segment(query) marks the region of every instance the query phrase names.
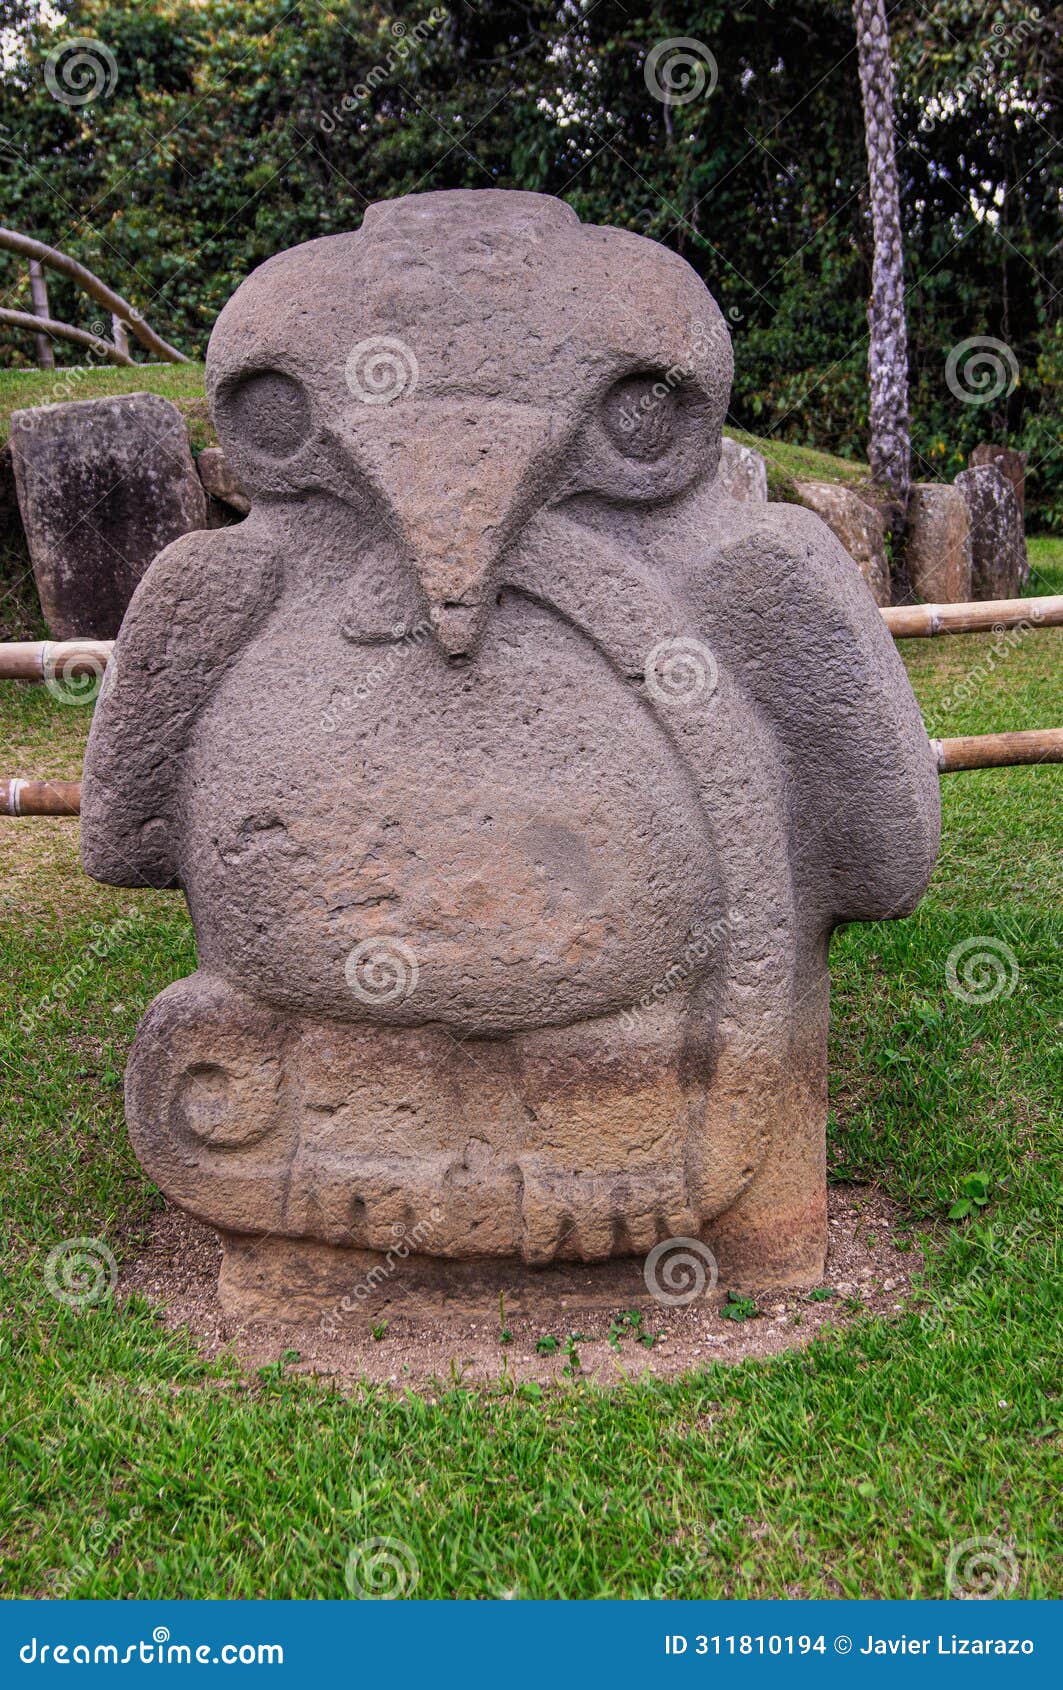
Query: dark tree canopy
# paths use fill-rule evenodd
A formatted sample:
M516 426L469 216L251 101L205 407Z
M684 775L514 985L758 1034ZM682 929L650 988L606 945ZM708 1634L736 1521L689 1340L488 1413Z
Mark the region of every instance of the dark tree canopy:
M200 355L217 311L249 269L280 247L357 224L368 201L428 187L513 185L562 195L583 218L629 226L674 246L701 271L732 323L737 369L732 420L760 433L863 455L867 444L866 338L870 256L867 178L851 8L847 0L795 0L683 6L495 0L489 4L287 5L284 0L88 0L68 7L60 30L43 33L31 6L5 0L6 70L0 93L0 182L4 223L71 251L137 304L165 337ZM913 479L952 475L978 439L1005 439L1030 451L1032 517L1063 526L1061 242L1063 7L903 0L888 14L894 52L912 386ZM117 70L109 91L81 105L62 104L47 87L45 61L57 42L78 35L103 42ZM945 377L950 351L985 336L1004 343L1017 373L984 405L958 396ZM681 32L706 49L665 103L650 90L646 55ZM25 302L25 265L0 258L3 305ZM53 314L85 323L86 305L53 281ZM3 362L31 362L32 340L7 340ZM685 100L699 72L705 88Z

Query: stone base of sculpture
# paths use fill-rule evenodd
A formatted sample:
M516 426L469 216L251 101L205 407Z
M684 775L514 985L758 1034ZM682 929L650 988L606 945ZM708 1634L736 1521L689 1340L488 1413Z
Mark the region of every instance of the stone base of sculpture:
M635 1257L634 1285L650 1250L670 1239L696 1239L726 1287L804 1286L821 1281L827 1245L823 1135L825 1063L822 1032L811 1037L809 1050L748 1056L696 1050L688 1041L692 994L678 990L650 1008L578 1024L469 1043L441 1029L388 1028L286 1016L202 970L170 987L152 1006L137 1036L128 1076L126 1115L141 1163L173 1199L218 1230L226 1244L221 1296L230 1312L249 1318L293 1319L330 1306L362 1281L401 1280L402 1288L468 1300L536 1279L513 1271Z

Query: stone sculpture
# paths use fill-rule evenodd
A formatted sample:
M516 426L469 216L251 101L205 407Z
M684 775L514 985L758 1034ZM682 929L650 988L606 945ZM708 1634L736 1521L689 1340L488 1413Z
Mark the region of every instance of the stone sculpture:
M21 514L44 617L55 639L116 636L131 595L156 555L178 537L207 527L206 501L191 456L185 421L174 403L155 394L144 392L41 406L12 413L10 441Z
M156 560L127 613L87 753L82 852L88 873L111 884L183 887L195 925L200 967L157 997L139 1028L127 1076L127 1120L140 1160L169 1197L218 1229L226 1246L221 1288L230 1308L288 1314L377 1271L401 1237L425 1283L465 1284L494 1268L637 1257L680 1235L715 1251L724 1283L813 1284L824 1272L828 939L837 922L908 913L924 890L939 839L938 783L930 747L900 659L866 588L821 520L801 508L734 502L715 479L732 366L722 315L695 273L676 255L634 233L585 225L559 200L516 192L459 190L372 205L359 232L320 239L270 259L245 282L220 316L209 346L208 387L220 442L252 509L241 525L182 538Z
M913 483L910 493L905 541L906 573L914 594L925 603L968 602L972 595L972 549L970 513L962 489L944 483Z
M972 560L972 598L987 600L1015 598L1028 572L1023 520L1012 480L996 462L971 467L955 476L954 484L966 502L970 519Z
M882 606L889 605L891 596L889 565L885 542L886 522L882 511L862 498L850 488L837 483L817 482L797 482L796 489L803 503L821 518L840 542L843 552L856 566L876 604Z

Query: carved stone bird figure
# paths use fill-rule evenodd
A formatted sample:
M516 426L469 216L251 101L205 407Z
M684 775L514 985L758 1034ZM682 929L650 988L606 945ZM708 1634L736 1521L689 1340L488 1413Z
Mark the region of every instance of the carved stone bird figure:
M896 649L852 562L816 515L794 506L735 502L716 476L733 360L723 317L696 273L675 254L631 232L582 224L562 201L523 192L421 194L371 206L359 231L318 239L268 260L222 311L209 345L208 390L220 442L252 508L238 527L187 534L159 555L135 594L115 647L115 674L93 722L83 791L83 864L109 884L183 888L194 924L200 967L157 997L139 1028L126 1084L129 1130L145 1168L171 1198L222 1232L230 1304L280 1309L388 1256L400 1238L424 1274L641 1255L678 1238L716 1255L723 1280L753 1285L816 1283L824 1269L828 945L837 923L910 913L928 882L940 832L937 771Z

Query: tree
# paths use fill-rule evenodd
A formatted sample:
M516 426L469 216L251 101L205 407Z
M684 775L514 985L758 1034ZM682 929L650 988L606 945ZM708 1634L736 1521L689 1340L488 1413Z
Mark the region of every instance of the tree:
M910 488L910 442L907 339L903 271L903 248L893 115L893 70L884 0L853 0L868 169L873 241L872 282L869 310L869 461L874 479L892 492L896 506L894 534L902 533Z

